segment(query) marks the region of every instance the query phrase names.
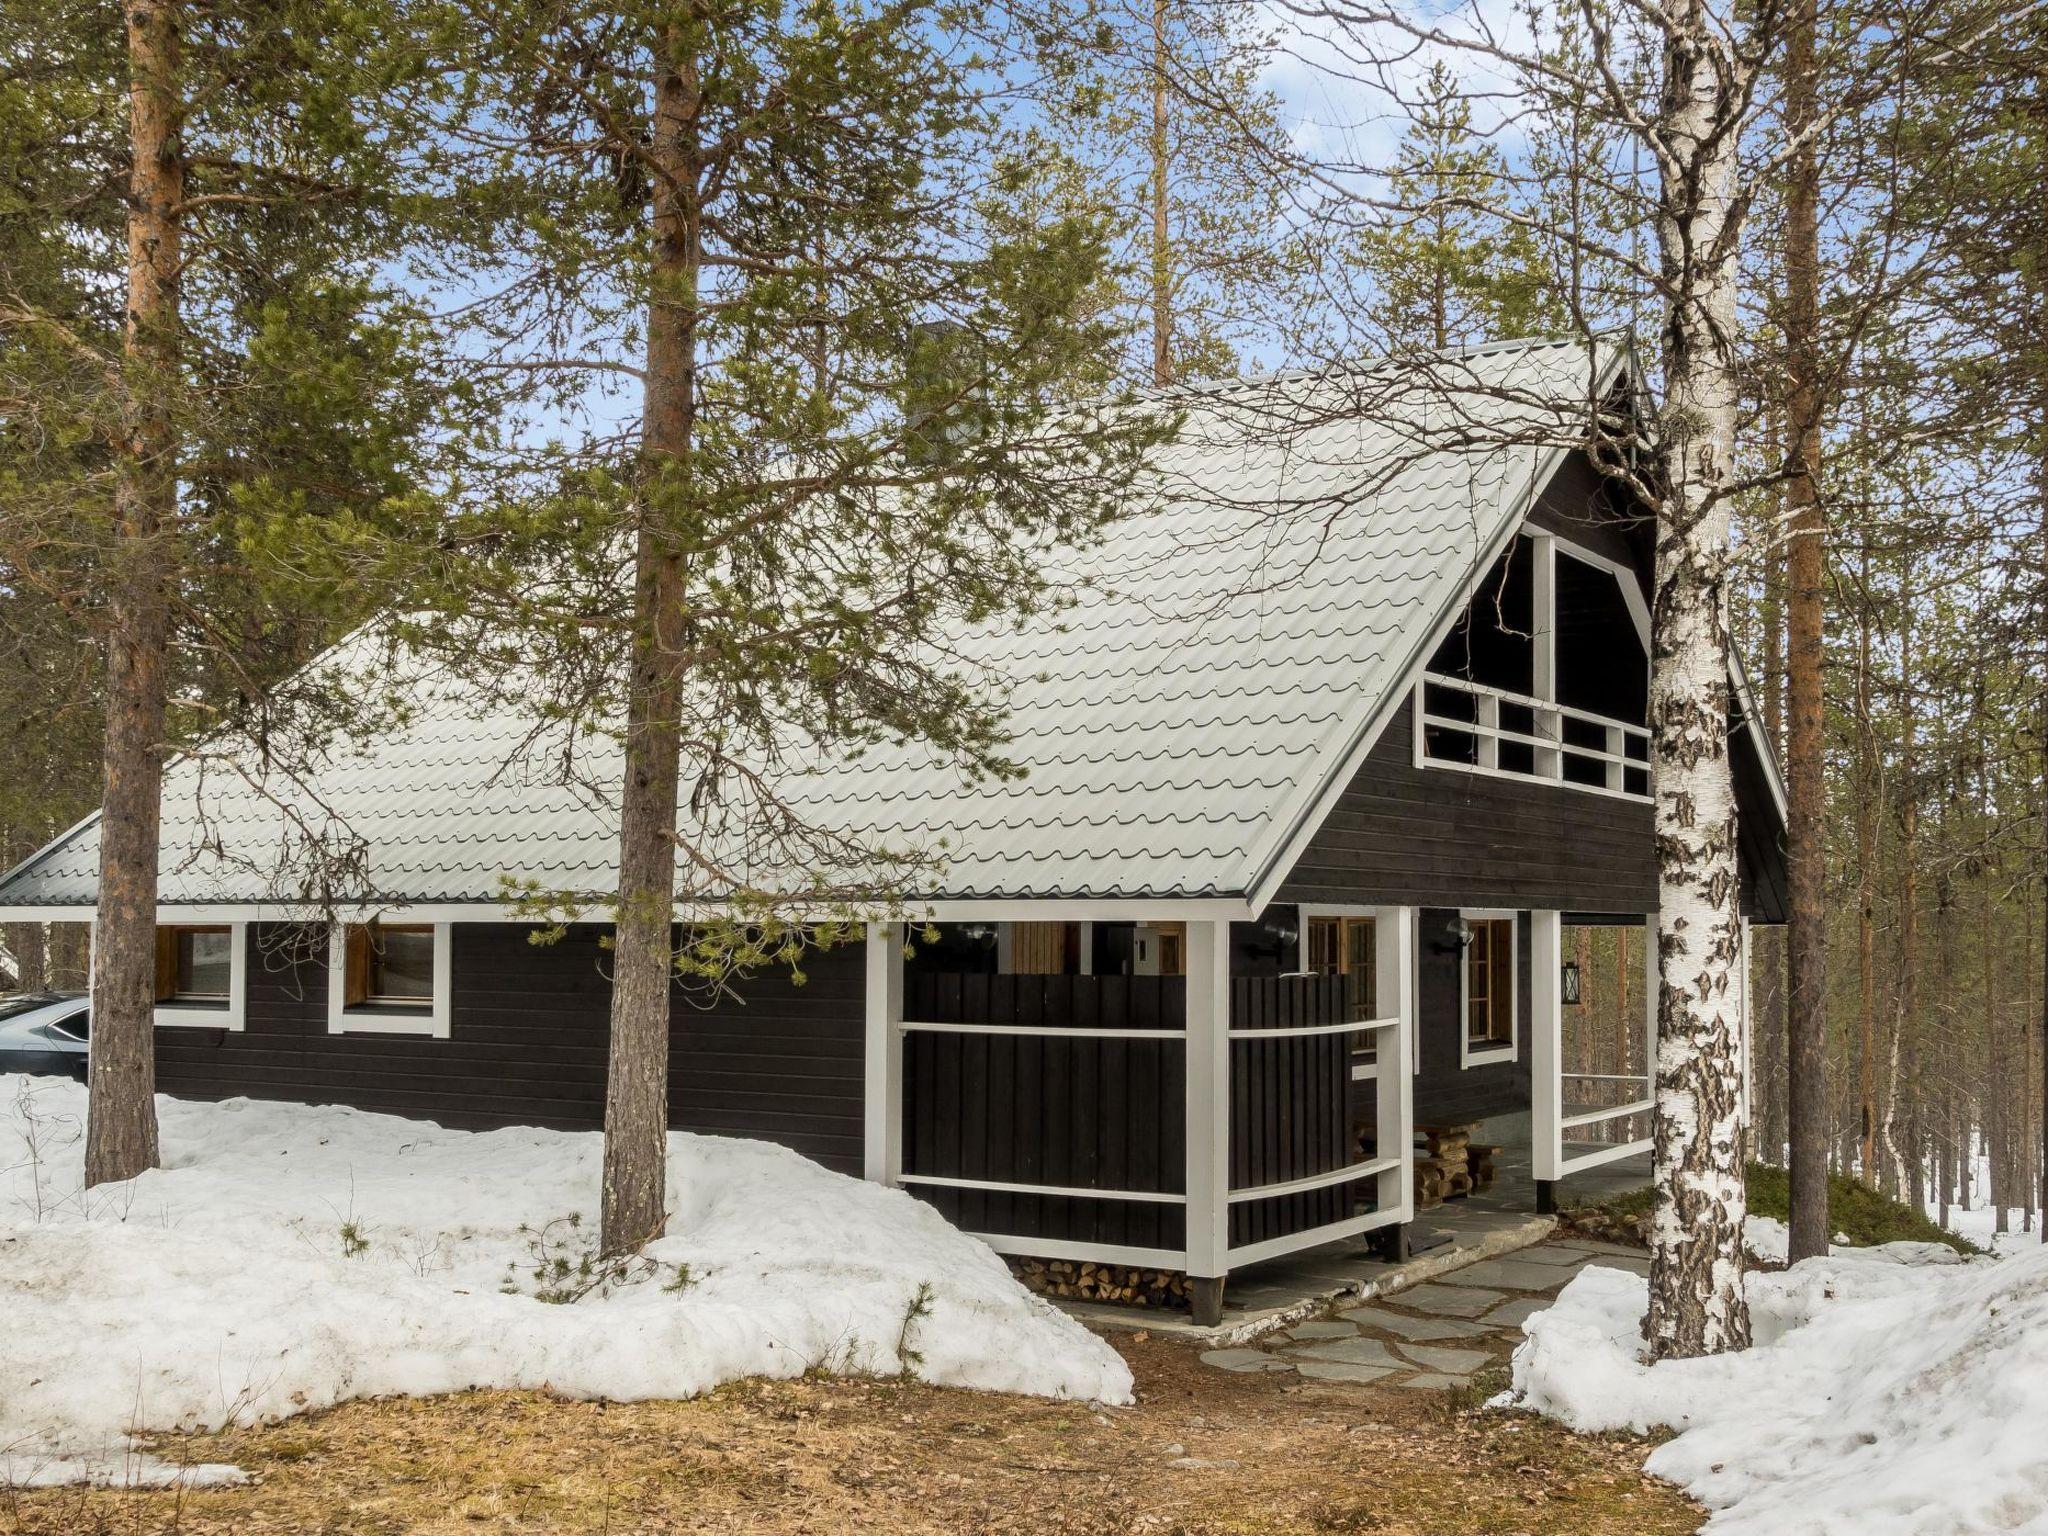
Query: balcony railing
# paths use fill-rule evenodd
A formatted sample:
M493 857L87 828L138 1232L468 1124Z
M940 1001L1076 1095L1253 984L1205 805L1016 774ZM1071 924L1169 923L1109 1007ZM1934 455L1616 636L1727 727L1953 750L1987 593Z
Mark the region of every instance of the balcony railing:
M1453 677L1426 673L1417 694L1417 765L1446 767L1548 783L1639 802L1650 801L1649 732L1645 727L1568 706Z

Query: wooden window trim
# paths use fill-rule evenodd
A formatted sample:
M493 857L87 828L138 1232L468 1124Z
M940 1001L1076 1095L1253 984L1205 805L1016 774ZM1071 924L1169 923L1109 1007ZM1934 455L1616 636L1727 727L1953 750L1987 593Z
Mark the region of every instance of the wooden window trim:
M191 1027L241 1032L245 1024L248 928L246 923L160 923L155 934L155 997L153 1015L155 1025L162 1027ZM184 931L225 932L230 936L229 991L225 994L181 994L176 991L177 936Z
M451 1025L452 981L452 929L450 924L399 922L383 925L374 922L337 924L330 932L329 952L328 1027L330 1034L402 1034L448 1039ZM370 992L372 931L380 925L400 931L430 931L433 937L433 985L430 999L384 998Z

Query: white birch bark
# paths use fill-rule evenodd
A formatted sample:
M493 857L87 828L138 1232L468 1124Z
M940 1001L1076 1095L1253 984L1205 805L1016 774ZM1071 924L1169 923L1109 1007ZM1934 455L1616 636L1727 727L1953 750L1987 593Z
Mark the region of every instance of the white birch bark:
M1732 221L1742 100L1734 58L1720 53L1702 0L1664 0L1665 72L1661 124L1659 241L1669 309L1662 356L1665 391L1656 435L1660 481L1650 714L1660 906L1653 1247L1647 1339L1653 1357L1694 1356L1747 1346L1751 1331L1743 1289L1745 1196L1740 1115L1741 948L1736 810L1729 760L1729 577L1732 506L1722 491L1731 476L1738 396L1734 349L1737 230Z

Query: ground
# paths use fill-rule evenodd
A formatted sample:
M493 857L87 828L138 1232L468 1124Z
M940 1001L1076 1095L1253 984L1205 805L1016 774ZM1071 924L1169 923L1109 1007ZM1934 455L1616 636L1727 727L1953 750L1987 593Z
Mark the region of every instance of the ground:
M0 1531L38 1536L292 1532L371 1533L702 1531L706 1532L1359 1533L1374 1536L1504 1533L1646 1536L1697 1529L1699 1509L1639 1470L1650 1445L1627 1436L1575 1436L1529 1415L1482 1410L1480 1388L1451 1394L1212 1369L1180 1342L1129 1333L1113 1340L1135 1370L1140 1401L1124 1411L882 1381L741 1382L694 1401L604 1405L501 1392L355 1403L267 1428L160 1444L170 1459L235 1462L254 1475L253 1487L178 1493L69 1488L7 1494Z

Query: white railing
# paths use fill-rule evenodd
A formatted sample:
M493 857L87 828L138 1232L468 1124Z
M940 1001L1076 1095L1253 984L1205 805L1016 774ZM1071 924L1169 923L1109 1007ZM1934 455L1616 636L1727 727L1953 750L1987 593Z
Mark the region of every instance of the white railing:
M1425 673L1416 693L1415 757L1418 766L1446 767L1555 784L1585 792L1644 802L1649 802L1648 728L1566 705L1441 674ZM1473 719L1444 715L1430 708L1431 688L1463 695L1473 700ZM1431 730L1469 739L1473 756L1449 755L1430 749ZM1566 739L1565 724L1568 720L1597 729L1602 734L1600 746ZM1534 729L1526 731L1501 725L1503 707L1528 711ZM1528 768L1503 763L1502 744L1529 748ZM1587 767L1600 775L1598 782L1566 776L1567 762ZM1641 744L1641 755L1631 754L1631 744Z
M1571 1133L1654 1113L1653 1080L1648 1073L1570 1073L1563 1068L1562 914L1551 910L1531 913L1532 1044L1531 1053L1532 1162L1535 1179L1544 1184L1652 1149L1649 1134L1611 1142L1591 1141ZM1653 927L1645 924L1642 1036L1642 1060L1655 1062L1657 975ZM1567 1105L1567 1083L1603 1084L1611 1091L1625 1095L1623 1102L1602 1106Z
M1415 1006L1415 908L1377 908L1376 939L1383 1017L1274 1028L1241 1028L1230 1021L1227 924L1190 922L1188 1020L1183 1028L1078 1027L1008 1023L955 1023L905 1017L902 947L893 925L870 924L868 957L865 1166L868 1178L895 1185L984 1193L1181 1207L1187 1214L1184 1246L1168 1249L1010 1233L975 1233L998 1252L1177 1269L1200 1277L1405 1222L1413 1217L1411 1040ZM905 1045L913 1036L946 1034L1156 1042L1185 1055L1188 1080L1184 1192L919 1173L903 1168ZM1370 1036L1391 1068L1374 1087L1380 1155L1336 1169L1253 1187L1232 1187L1228 1166L1231 1138L1230 1045L1337 1034ZM1373 1209L1316 1227L1245 1244L1229 1241L1229 1211L1248 1203L1368 1181L1373 1181Z

